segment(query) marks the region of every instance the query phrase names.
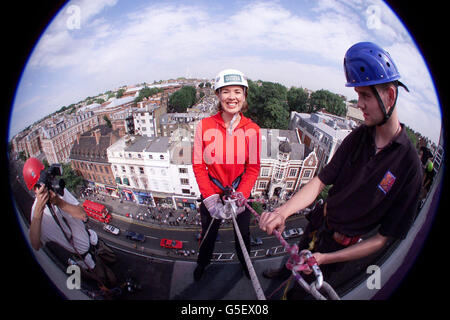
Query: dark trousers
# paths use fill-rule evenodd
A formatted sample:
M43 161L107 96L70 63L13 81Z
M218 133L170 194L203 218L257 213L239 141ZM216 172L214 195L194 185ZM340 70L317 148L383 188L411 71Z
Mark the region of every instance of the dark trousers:
M197 263L205 266L209 264L213 253L218 232L220 226L221 220L215 219L212 224L207 234L206 233L212 220L210 213L202 202L200 206L201 223L202 227L201 240L201 245L198 256ZM250 229L249 229L251 213L246 207L245 211L237 215L236 220L238 226L248 253L250 250ZM234 231L236 253L239 260L244 268L246 265L236 232Z

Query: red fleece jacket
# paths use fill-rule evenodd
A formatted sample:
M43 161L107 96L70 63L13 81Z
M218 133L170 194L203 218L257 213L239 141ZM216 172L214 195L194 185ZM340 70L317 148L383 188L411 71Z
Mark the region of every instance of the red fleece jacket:
M236 191L242 192L245 197L248 198L259 174L260 166L260 127L248 118L244 117L241 112L241 118L239 123L233 131L232 135L227 134L226 128L220 112L215 115L201 120L196 129L193 154L193 169L202 197L206 198L214 194L221 194L222 190L213 183L209 178L208 173L213 177L219 180L224 187L231 186L233 181L245 171L242 177L241 182Z

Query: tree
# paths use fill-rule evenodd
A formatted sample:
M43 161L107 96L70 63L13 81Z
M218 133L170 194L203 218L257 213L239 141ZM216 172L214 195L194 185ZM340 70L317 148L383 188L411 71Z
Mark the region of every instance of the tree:
M103 118L105 120L106 124L109 128L112 128L112 126L111 122L107 116L108 115L104 115Z
M138 97L135 98L134 102L136 102L136 103L141 101L145 98L147 98L156 94L160 92L163 92L163 89L154 88L150 88L146 86L144 88L139 91Z
M121 98L123 95L125 91L125 89L121 88L123 89L119 89L116 94L116 98Z
M260 127L264 128L287 129L289 121L289 114L287 102L287 88L278 83L257 81L257 83L250 80L248 80L249 86L247 101L249 105L249 110L244 114L254 120Z
M190 107L196 103L196 89L191 86L185 86L171 95L169 99L169 107L170 111L175 112L184 113Z
M308 103L308 95L306 91L302 88L298 88L292 87L287 93L287 99L289 108L289 112L294 111L302 113L307 112L309 108Z
M70 163L65 163L67 164L62 164L63 170L63 175L60 177L65 181L66 185L66 188L72 193L76 191L77 187L83 184L83 180L82 176L77 175L72 168Z
M317 91L313 92L310 97L310 112L315 112L323 108L328 112L335 115L342 116L346 116L346 106L343 98L342 97L327 90L322 89Z

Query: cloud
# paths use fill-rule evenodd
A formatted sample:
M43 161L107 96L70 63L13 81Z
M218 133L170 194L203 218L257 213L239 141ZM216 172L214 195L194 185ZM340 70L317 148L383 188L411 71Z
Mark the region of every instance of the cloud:
M387 48L395 59L404 80L413 91L405 103L412 112L405 114L407 120L415 123L422 118L425 109L416 107L419 103L429 108L430 124L439 114L434 88L423 60L402 24L382 1L339 0L325 0L291 4L282 2L256 1L241 3L238 11L232 6L223 6L224 10L211 10L217 5L203 6L186 2L151 2L139 6L125 5L124 13L119 17L102 13L117 4L117 0L87 1L71 1L60 12L41 39L33 53L28 66L30 72L39 73L41 79L52 77L54 87L40 93L48 95L55 108L75 102L84 98L122 85L185 76L189 71L193 76L213 78L219 70L232 66L245 71L250 78L279 82L287 86L302 86L313 90L324 89L343 94L352 99L356 96L351 88L346 88L342 65L343 56L351 45L360 41L374 41ZM71 5L79 6L82 15L81 28L74 30L67 29L67 8ZM367 23L374 11L367 10L373 6L379 9L379 28L369 28ZM287 8L294 5L297 10Z

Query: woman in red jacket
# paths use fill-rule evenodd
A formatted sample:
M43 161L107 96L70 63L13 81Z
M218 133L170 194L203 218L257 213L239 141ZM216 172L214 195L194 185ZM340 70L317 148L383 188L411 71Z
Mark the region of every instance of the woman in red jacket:
M193 158L193 168L203 201L200 207L202 230L202 240L199 251L197 266L194 272L194 277L196 281L200 280L205 268L210 262L221 221L227 215L221 198L225 190L234 190L243 197L248 198L258 176L260 168L260 127L241 113L248 109L247 101L248 85L247 80L243 73L237 70L227 69L217 75L214 88L219 101L218 107L219 112L213 116L203 119L197 127L195 136ZM238 214L236 220L248 252L250 248L250 211L243 206L239 206L237 212ZM238 258L247 277L249 276L242 251L235 231L235 245Z

